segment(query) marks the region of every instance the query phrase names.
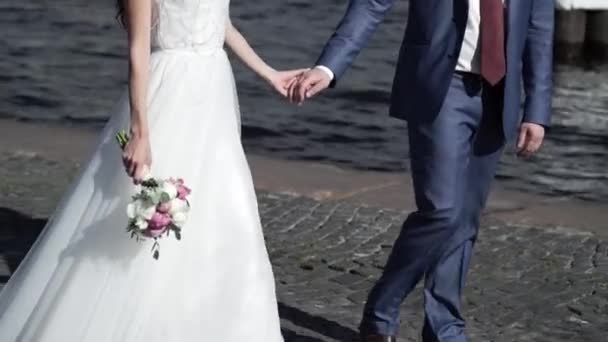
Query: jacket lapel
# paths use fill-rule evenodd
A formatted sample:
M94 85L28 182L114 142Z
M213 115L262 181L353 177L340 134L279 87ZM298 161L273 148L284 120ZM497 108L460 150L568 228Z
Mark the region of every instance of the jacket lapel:
M468 17L469 4L469 0L454 0L453 5L454 6L453 11L453 16L455 21L458 26L458 28L463 30L466 28Z

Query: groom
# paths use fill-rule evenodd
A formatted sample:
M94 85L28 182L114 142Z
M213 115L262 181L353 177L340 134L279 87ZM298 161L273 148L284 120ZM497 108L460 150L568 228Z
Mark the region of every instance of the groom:
M390 255L382 276L369 295L360 327L362 339L367 342L395 341L398 330L400 304L420 280L424 277L425 320L422 335L425 342L466 342L461 304L461 297L472 251L478 231L480 214L485 203L505 141L517 138L518 154L529 157L538 150L543 140L545 127L550 122L552 87L552 48L554 17L554 0L410 0L408 24L397 65L392 92L390 112L393 117L407 120L412 174L417 210L408 217ZM393 4L395 0L351 0L346 15L327 44L315 67L303 75L289 91L291 100L300 103L335 83L345 72ZM524 94L523 117L519 112Z

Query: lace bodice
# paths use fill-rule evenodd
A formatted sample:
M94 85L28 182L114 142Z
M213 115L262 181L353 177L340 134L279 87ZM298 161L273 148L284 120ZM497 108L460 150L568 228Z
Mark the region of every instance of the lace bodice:
M151 42L154 49L222 48L224 41L226 25L229 19L229 0L154 0L153 20Z

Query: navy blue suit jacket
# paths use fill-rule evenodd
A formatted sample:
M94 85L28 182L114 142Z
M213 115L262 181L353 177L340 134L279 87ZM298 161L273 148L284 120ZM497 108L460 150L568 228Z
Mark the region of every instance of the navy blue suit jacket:
M454 72L464 36L468 14L468 0L410 0L409 15L405 36L401 47L392 90L390 112L393 117L409 120L428 120L437 115L444 100ZM554 12L554 0L506 0L507 14L507 37L506 41L507 73L505 80L504 99L503 127L506 138L515 138L521 120L521 105L523 100L523 121L549 126L550 121L552 94L552 75ZM396 0L351 0L346 14L326 46L316 65L323 65L334 71L336 81L344 74Z

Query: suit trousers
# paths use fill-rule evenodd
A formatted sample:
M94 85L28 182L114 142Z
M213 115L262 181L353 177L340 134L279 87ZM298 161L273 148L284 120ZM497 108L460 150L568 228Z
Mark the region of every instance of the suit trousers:
M397 335L399 327L399 312L402 301L424 277L425 320L422 334L424 342L466 342L464 331L465 322L461 310L461 298L475 240L478 232L480 216L488 195L505 142L502 126L503 90L502 83L492 88L476 74L455 72L446 97L437 117L408 120L411 171L414 187L417 210L408 216L394 245L381 277L369 294L360 328L363 334Z

